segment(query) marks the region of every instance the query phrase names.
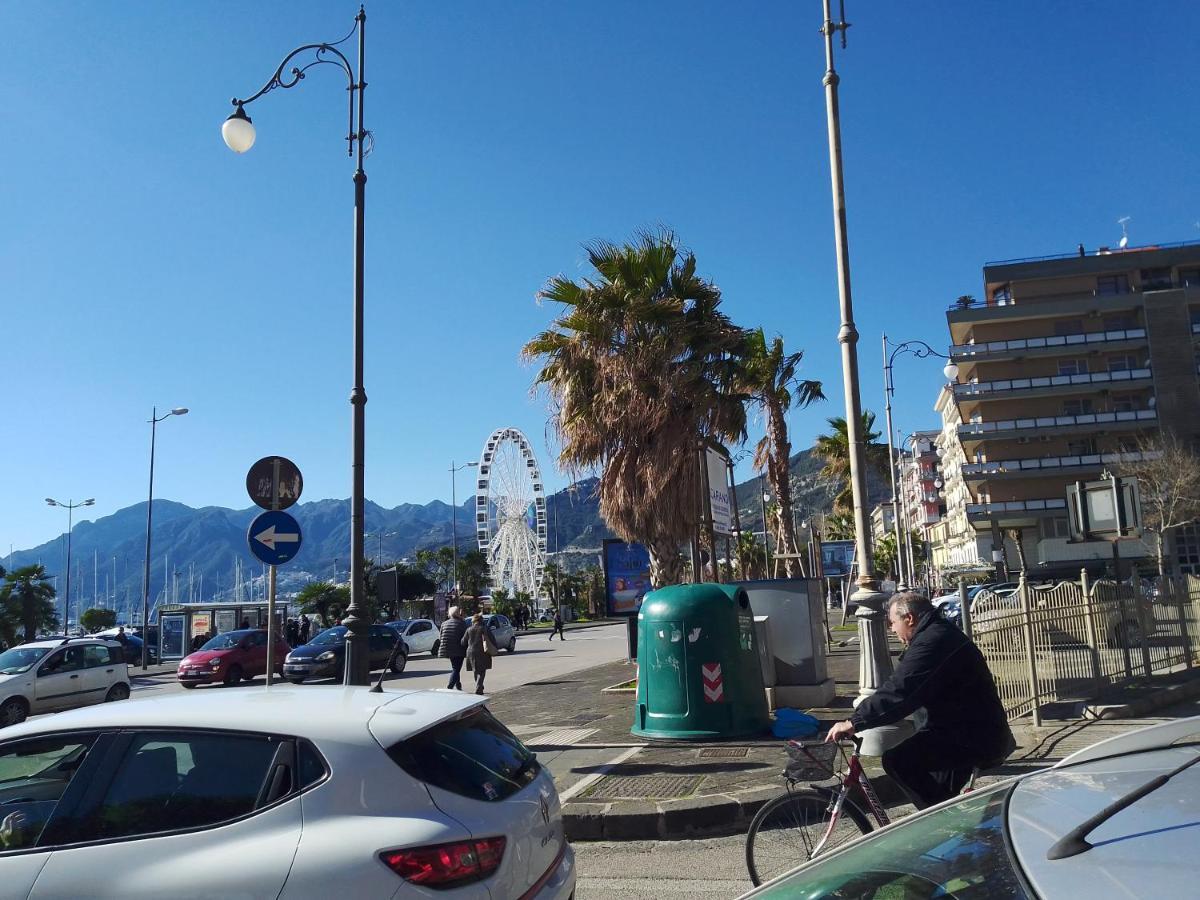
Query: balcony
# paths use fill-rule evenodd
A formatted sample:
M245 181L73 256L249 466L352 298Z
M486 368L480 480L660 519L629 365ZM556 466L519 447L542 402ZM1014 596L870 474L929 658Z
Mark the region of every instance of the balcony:
M1013 518L1042 517L1057 515L1066 511L1066 502L1065 498L1032 499L1026 500L976 503L967 504L966 512L969 519Z
M961 400L1007 397L1017 394L1047 394L1076 392L1079 388L1088 393L1092 388L1113 385L1124 388L1134 386L1137 382L1151 382L1152 374L1149 367L1127 370L998 380L957 384L953 387L955 398Z
M1004 460L965 464L961 467L964 478L975 481L989 478L1022 477L1045 475L1069 474L1077 470L1155 459L1162 455L1157 451L1142 452L1115 452L1095 454Z
M1122 330L1006 340L952 345L949 350L953 362L960 363L1030 356L1052 356L1067 350L1108 345L1108 349L1116 349L1110 345L1136 343L1145 344L1146 334L1144 327ZM1200 333L1200 322L1193 326L1193 333Z
M1094 431L1099 427L1120 429L1146 427L1157 423L1157 412L1153 409L1122 412L1106 412L1075 415L1048 416L1003 420L980 421L960 424L957 430L961 441L974 441L1017 437L1044 429L1083 431Z

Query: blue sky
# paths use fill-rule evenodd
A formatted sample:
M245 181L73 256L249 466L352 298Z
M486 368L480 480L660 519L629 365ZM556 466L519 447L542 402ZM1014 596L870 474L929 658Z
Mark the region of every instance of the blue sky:
M331 66L250 106L259 138L250 154L233 156L218 135L232 96L254 93L293 46L343 37L358 5L338 2L7 3L0 7L7 76L0 81L8 138L0 146L4 350L0 405L10 426L0 449L0 555L58 536L66 521L42 499L96 497L96 517L145 499L151 407L189 406L192 414L160 425L155 494L194 505L246 506L244 472L261 455L286 454L305 471L305 500L350 495L352 165L345 154L346 106L343 77ZM669 225L724 292L726 313L806 351L803 376L825 380L830 402L790 417L795 448L805 447L842 408L819 2L625 2L378 2L368 5L367 120L376 144L367 164L367 496L385 505L450 498L449 461L475 459L488 433L502 426L522 427L538 447L550 489L570 480L554 468L544 401L528 393L535 371L519 360L519 347L556 313L534 296L551 275L585 275L583 243ZM1199 240L1195 43L1200 7L1188 2L851 3L850 48L838 52L853 278L866 407L882 412L880 333L946 346L945 308L960 293L980 294L983 262L1115 243L1126 215L1133 244ZM897 364L896 428L932 427L941 366L907 357Z

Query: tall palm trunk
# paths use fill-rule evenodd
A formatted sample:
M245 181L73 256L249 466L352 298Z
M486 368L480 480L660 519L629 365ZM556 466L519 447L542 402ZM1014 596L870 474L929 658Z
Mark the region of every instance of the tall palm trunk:
M785 554L796 554L795 558L785 558L785 570L788 578L797 578L802 576L798 545L792 512L793 504L791 492L789 463L791 446L787 436L784 407L775 398L769 398L766 406L767 432L770 442L767 473L776 500L774 529L777 546L783 548Z
M659 539L650 539L647 548L650 557L651 569L651 581L654 588L682 583L684 579L684 561L679 552L678 545L669 540Z

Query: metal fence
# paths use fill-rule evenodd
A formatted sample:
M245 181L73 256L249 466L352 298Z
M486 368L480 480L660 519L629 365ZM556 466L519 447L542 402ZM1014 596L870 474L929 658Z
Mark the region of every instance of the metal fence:
M1192 576L1141 583L1090 581L1084 578L1039 587L1022 581L1013 593L981 591L974 601L966 626L985 656L1010 720L1028 714L1041 725L1041 707L1049 703L1091 701L1112 687L1190 669L1195 664L1200 634L1200 579Z

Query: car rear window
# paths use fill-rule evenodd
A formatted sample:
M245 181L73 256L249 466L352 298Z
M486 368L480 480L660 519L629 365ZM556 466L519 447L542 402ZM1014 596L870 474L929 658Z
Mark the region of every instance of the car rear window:
M441 723L388 749L388 754L405 772L425 783L469 798L490 802L501 801L517 792L534 780L542 769L533 753L489 712L480 707L457 719Z

